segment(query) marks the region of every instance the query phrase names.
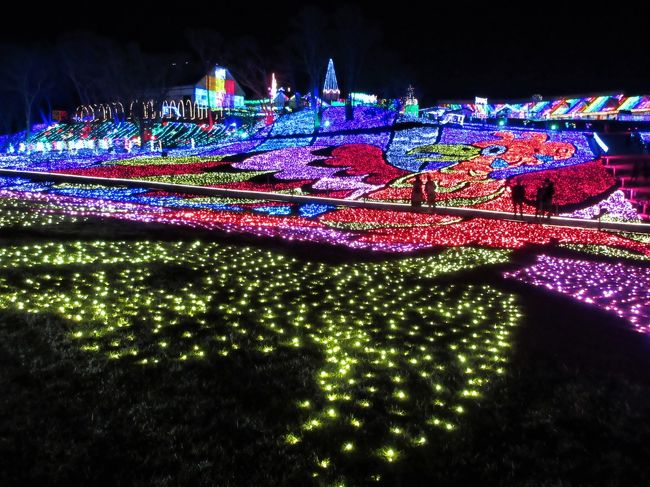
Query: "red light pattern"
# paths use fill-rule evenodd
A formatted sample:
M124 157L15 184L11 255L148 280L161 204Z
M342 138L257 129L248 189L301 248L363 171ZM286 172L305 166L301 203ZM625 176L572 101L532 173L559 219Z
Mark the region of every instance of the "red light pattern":
M324 161L328 166L336 166L346 168L342 173L351 176L365 176L364 182L375 185L383 185L396 178L408 174L406 171L394 167L386 163L380 148L374 146L363 144L349 144L335 148L332 152L332 156Z
M110 165L87 168L73 169L63 169L56 172L92 177L132 179L136 179L148 177L170 175L193 174L199 174L227 164L226 162L218 161L201 162L182 164L140 165L129 166L125 165Z
M543 184L545 178L549 178L555 185L554 203L560 206L573 205L604 194L615 186L616 182L615 178L607 172L600 160L555 170L549 170L525 174L518 177L526 187L526 198L530 203L534 202L537 188Z
M407 213L351 208L347 208L321 216L321 221L339 226L346 224L352 225L359 222L368 223L376 227L367 229L358 241L364 243L405 243L420 248L434 246L454 246L475 245L502 248L519 248L527 244L548 244L554 240L560 243L581 243L589 245L604 245L629 249L650 256L650 247L615 234L587 229L555 227L546 225L500 220L475 219L458 221L452 218L431 214Z
M501 220L472 219L465 220L433 214L400 212L354 208L337 209L314 218L301 217L295 214L280 216L252 212L209 209L181 209L48 194L22 192L20 198L46 202L53 210L76 215L111 217L148 222L156 222L280 237L290 240L302 240L348 246L355 248L401 252L423 248L473 245L500 248L518 248L528 244L547 244L553 241L583 245L602 245L650 255L649 245L615 234L588 229L568 228ZM237 205L240 209L251 209L263 206L282 206L281 202L273 204L256 202ZM15 197L16 193L9 191L0 191L0 197Z
M495 141L480 141L473 144L484 149L494 145L505 146L506 152L498 156L506 161L510 166L533 165L538 165L540 162L539 156L545 156L557 160L568 159L574 154L575 148L569 143L548 140L548 135L542 132L532 132L521 138L515 137L514 133L509 131L494 133L502 139ZM495 156L486 158L490 160L484 162L488 168Z

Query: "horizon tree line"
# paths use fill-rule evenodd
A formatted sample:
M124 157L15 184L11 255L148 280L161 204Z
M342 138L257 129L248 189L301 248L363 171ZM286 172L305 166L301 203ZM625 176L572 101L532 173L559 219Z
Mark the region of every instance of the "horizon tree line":
M53 109L62 109L71 113L78 105L121 102L125 107L133 100L153 99L160 101L174 84L173 63L183 63L188 60L201 66L206 73L216 63L227 67L246 92L248 98L267 98L271 72L275 72L285 86L306 87L305 91L313 95L320 95L328 59L333 56L344 93L359 91L361 86L392 96L402 94L410 78L406 70L391 68L399 65L388 51L380 50L387 58L379 59L373 49L380 49L381 30L371 21L366 18L357 6L343 6L333 13L327 13L313 6L306 6L290 19L287 35L279 45L262 47L259 40L251 37L229 38L213 29L195 29L186 31L181 47L157 52L147 52L136 42L123 43L89 32L74 32L63 35L52 45L35 42L26 45L6 44L0 46L0 131L4 134L24 130L28 139L34 123L49 123ZM134 113L133 119L143 118Z

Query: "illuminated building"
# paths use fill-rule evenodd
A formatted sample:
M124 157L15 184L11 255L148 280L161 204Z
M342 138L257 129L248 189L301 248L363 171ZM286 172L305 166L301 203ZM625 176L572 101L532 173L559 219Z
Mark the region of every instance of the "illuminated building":
M216 64L213 69L210 70L196 81L196 76L192 77L188 75L185 79L189 81L188 83L179 85L170 89L167 95L168 99L175 99L190 100L197 103L199 107L208 108L214 110L240 108L244 107L244 92L227 68Z

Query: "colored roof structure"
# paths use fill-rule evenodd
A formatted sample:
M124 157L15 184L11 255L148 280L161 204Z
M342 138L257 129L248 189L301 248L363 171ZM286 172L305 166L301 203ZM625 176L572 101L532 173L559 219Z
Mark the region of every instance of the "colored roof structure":
M595 119L637 117L650 119L650 95L639 95L629 96L622 94L607 94L603 95L559 97L541 101L528 101L498 102L487 104L481 104L459 101L442 102L439 107L449 110L467 110L478 118L495 117L545 119Z

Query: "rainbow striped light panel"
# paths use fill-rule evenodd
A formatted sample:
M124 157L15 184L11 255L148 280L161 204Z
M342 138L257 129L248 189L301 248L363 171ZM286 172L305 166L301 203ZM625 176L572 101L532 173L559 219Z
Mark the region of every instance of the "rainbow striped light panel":
M650 120L650 95L634 96L628 96L620 94L598 96L557 98L552 100L523 102L479 104L466 102L455 102L441 103L439 107L448 110L467 110L478 118L495 117L530 119L629 119Z

